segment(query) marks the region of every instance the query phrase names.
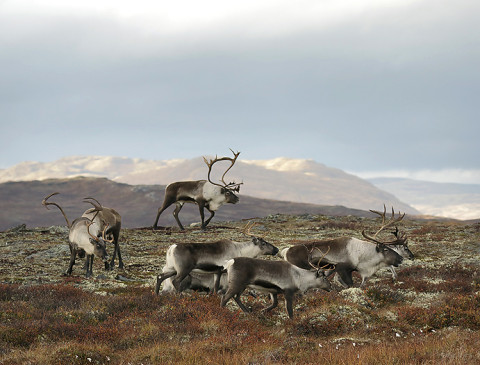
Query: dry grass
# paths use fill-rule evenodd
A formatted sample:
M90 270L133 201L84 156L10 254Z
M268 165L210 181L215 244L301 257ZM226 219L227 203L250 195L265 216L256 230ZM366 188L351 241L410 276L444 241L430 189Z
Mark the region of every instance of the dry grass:
M80 263L75 266L72 278L60 276L68 262L68 254L50 255L67 244L65 234L56 230L33 230L0 233L0 364L159 364L168 363L197 364L303 364L316 363L339 364L461 364L480 363L480 292L480 237L476 226L435 222L431 223L406 221L402 227L408 231L412 250L417 256L416 261L407 261L398 271L400 281L393 284L389 271L383 270L371 279L364 290L357 288L327 293L313 291L295 299L294 321L287 318L282 300L277 309L267 315L260 312L269 300L263 297L246 297L245 302L255 310L252 314L243 314L233 302L221 309L218 296L194 293L153 295L153 278L163 265L166 248L172 243L187 241L205 242L218 238L240 239L239 223L223 223L205 232L190 228L184 233L173 230L171 234L141 230L124 230L121 237L126 269L122 271L104 272L100 262L95 261L94 278L83 278ZM376 221L351 217L340 218L272 216L257 220L262 224L257 232L280 248L295 242L342 235L358 236L363 227L372 228Z

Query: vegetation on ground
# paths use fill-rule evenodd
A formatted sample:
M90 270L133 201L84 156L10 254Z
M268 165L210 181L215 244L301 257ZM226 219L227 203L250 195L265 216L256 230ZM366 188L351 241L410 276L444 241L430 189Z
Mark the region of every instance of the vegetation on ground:
M175 227L170 230L123 229L120 239L125 270L104 271L102 261L95 259L93 278L85 279L81 259L74 267L73 276L63 276L69 258L67 230L63 227L33 228L20 227L0 234L0 364L161 364L165 363L206 364L308 364L312 363L343 364L480 364L480 225L441 221L418 221L405 219L399 228L408 232L410 248L416 257L414 261L405 260L398 271L398 282L393 282L389 269L382 269L361 288L342 289L337 283L333 292L311 291L295 298L294 320L288 319L281 296L279 307L267 314L261 311L269 302L269 297L245 295L245 303L253 308L253 313L244 314L232 300L225 308L220 308L220 296L192 292L154 296L155 276L162 270L168 245L180 242L207 242L223 238L243 240L241 229L246 222L212 222L205 232L195 227L181 232ZM378 223L375 219L348 217L272 215L256 219L255 233L281 248L315 239L345 236L361 237L362 229L373 232ZM360 281L357 275L355 279L357 287Z

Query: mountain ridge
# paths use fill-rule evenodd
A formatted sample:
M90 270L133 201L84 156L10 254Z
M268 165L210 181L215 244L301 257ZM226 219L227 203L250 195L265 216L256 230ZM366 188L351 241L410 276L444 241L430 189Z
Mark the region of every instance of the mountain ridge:
M90 196L97 198L102 205L116 209L122 215L122 227L127 228L147 227L152 225L158 209L163 201L165 185L132 185L115 182L106 178L77 177L68 179L50 179L22 182L8 182L0 184L0 200L3 208L0 212L0 232L24 224L30 227L42 227L56 225L65 225L65 220L60 212L56 208L46 209L41 203L42 199L53 192L61 192L51 200L62 206L70 222L80 216L90 205L83 203L83 198ZM372 213L365 211L338 206L325 206L284 201L275 201L247 196L240 194L240 202L234 205L226 204L219 209L211 223L213 225L219 221L234 221L277 214L286 214L297 215L310 214L336 216L342 216L349 215L361 217L373 217ZM181 221L185 225L200 221L198 207L192 204L186 204L179 215ZM177 226L172 214L173 206L163 212L159 222L160 226Z
M411 214L421 214L418 210L399 200L394 195L380 189L367 181L338 169L329 167L313 160L293 159L282 157L271 160L239 160L225 178L245 183L241 186L241 194L248 196L264 199L330 206L338 205L360 210L377 209L385 204ZM50 178L68 178L78 176L105 177L113 181L133 185L165 185L174 181L206 179L207 169L202 158L157 161L106 156L69 156L50 163L26 162L0 171L0 182L42 180ZM212 179L218 180L225 168L219 163L212 173Z

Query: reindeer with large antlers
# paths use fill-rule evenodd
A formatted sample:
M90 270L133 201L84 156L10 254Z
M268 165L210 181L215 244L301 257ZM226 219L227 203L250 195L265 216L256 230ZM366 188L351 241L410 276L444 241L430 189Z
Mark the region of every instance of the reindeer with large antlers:
M92 220L97 227L97 230L100 232L107 228L104 235L110 235L113 237L114 251L112 257L111 262L105 264L105 270L113 270L116 256L118 255L118 267L122 270L124 266L120 250L120 247L118 242L121 228L121 216L115 209L102 206L99 201L92 197L88 197L84 198L84 202L89 203L94 206L93 208L87 209L82 216Z
M94 219L91 219L84 217L79 218L70 223L63 209L56 203L46 201L51 197L58 194L58 192L49 195L43 199L42 203L48 210L50 205L56 206L60 210L66 221L69 231L70 263L65 275L71 275L77 254L81 258L86 257L85 265L86 277L93 275L93 259L94 255L99 256L106 264L108 261L108 255L106 251L106 242L114 242L106 239L105 236L108 226L104 228L100 238L99 236L98 227L93 227ZM93 233L89 230L93 228Z
M390 227L404 219L405 213L403 215L399 212L397 217L395 219L395 213L393 207L391 217L387 222L386 219L386 206L384 205L383 213L375 210L369 210L374 213L378 215L382 218L382 224L373 237L366 234L365 231L362 231L362 236L369 241L386 245L390 248L395 251L404 258L414 260L414 254L410 250L408 246L407 239L407 235L399 230L397 226L394 231L390 233L394 235L395 239L388 241L378 241L377 236L380 232L384 231L386 228ZM397 274L393 265L389 267L392 274L392 277L394 281L397 279Z
M165 196L163 204L158 210L153 229L157 229L160 216L164 210L175 203L176 205L173 215L180 229L185 230L179 219L178 215L180 211L185 203L195 203L198 205L201 219L201 226L204 230L216 213L214 212L222 205L227 203L236 204L240 199L234 194L239 192L241 183L236 183L232 182L227 184L224 180L226 174L234 165L240 153L232 151L234 158L226 157L211 159L209 162L205 157L204 160L208 168L208 180L186 181L175 182L168 185L165 190ZM221 180L222 184L213 182L210 177L213 165L220 161L229 161L230 165L223 174ZM204 211L205 208L210 212L210 216L205 222Z
M321 257L321 264L331 264L335 265L335 270L339 283L346 287L353 286L352 272L356 271L360 274L362 281L360 286L363 287L368 279L380 269L386 267L397 267L402 263L403 258L393 247L406 245L406 235L393 232L395 239L387 241L382 240L378 237L379 233L401 221L405 214L395 217L392 207L392 216L387 222L385 216L386 208L383 213L371 211L383 217L381 226L373 236L368 235L363 230L362 235L367 241L352 237L341 237L333 239L309 242L290 247L282 250L281 255L284 259L291 263L304 269L308 269L310 259L320 259ZM322 259L322 252L328 252Z

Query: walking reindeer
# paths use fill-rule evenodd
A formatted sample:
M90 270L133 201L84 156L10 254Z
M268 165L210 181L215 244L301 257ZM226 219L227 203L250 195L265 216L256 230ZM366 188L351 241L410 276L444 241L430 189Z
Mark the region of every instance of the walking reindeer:
M222 205L227 203L236 204L239 200L235 193L239 193L241 183L231 182L227 184L224 179L226 174L234 165L240 153L232 151L234 158L226 157L218 158L207 160L204 156L204 160L208 168L208 180L186 181L181 181L172 183L166 186L164 200L162 205L158 210L156 218L153 225L153 229L157 229L160 216L164 210L175 203L176 207L173 213L173 215L180 229L185 230L179 219L178 215L180 211L185 203L194 203L198 205L201 219L201 226L204 230L216 213L214 212ZM230 165L223 174L221 178L221 184L213 182L210 177L213 165L220 161L230 161ZM210 216L205 222L204 211L205 207L210 213Z

